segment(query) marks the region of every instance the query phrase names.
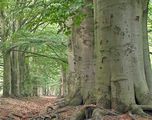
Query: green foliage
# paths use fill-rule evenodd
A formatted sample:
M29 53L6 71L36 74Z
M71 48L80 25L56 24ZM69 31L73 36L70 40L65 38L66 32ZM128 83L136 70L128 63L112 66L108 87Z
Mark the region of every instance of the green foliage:
M31 0L27 1L18 2L18 4L11 4L11 11L14 11L9 15L17 16L15 17L19 20L25 21L21 23L25 28L31 30L29 31L34 31L40 26L46 25L47 24L51 25L54 24L54 23L59 25L60 29L61 30L67 33L70 30L68 25L66 23L69 19L76 15L80 15L76 17L78 17L76 22L79 22L82 17L80 17L81 12L80 9L83 5L84 5L83 0L42 0L30 1Z
M67 63L67 54L66 56L68 38L65 34L69 33L69 26L66 25L67 20L75 15L77 10L82 6L82 0L77 1L71 0L37 0L33 1L29 0L24 1L24 0L10 0L4 5L1 4L1 6L8 8L4 10L8 31L7 40L0 45L1 50L6 51L12 51L16 48L19 48L19 51L25 53L26 59L26 64L28 65L29 75L25 77L24 86L24 94L28 94L35 86L53 88L57 89L59 92L60 80L60 72L62 65L66 71ZM20 27L12 31L13 23L14 21L18 21L20 26ZM80 21L81 17L77 20Z
M57 34L57 28L55 27L48 27L42 31L38 31L34 33L31 33L27 31L24 31L24 30L16 32L12 37L14 41L15 46L25 46L29 48L25 51L26 55L26 59L28 60L30 75L30 79L25 81L25 88L28 88L27 91L29 88L30 87L29 83L35 85L35 84L40 87L45 87L43 86L50 88L48 87L55 85L59 90L60 80L60 73L61 65L67 66L67 57L66 53L67 47L67 38L63 33ZM56 32L55 30L56 28Z
M48 88L53 87L59 91L60 82L60 78L61 66L66 72L67 64L67 48L68 38L70 33L71 27L69 24L69 21L73 20L71 24L75 23L76 25L80 25L80 24L86 16L81 12L83 6L85 5L83 0L1 0L0 8L2 8L5 14L5 26L7 29L7 36L5 41L4 39L0 47L3 53L12 51L16 50L25 54L26 59L25 61L28 68L28 74L23 82L24 86L24 93L28 94L35 86L43 87ZM90 4L85 6L93 7Z
M0 0L0 10L6 9L5 8L9 3L9 1L7 0Z
M149 6L148 19L148 34L150 45L152 41L152 3L150 2Z

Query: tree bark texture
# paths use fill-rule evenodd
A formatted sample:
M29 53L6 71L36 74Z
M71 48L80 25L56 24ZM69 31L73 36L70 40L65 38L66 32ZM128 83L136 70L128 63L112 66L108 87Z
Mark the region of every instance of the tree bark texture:
M80 26L73 23L72 34L72 39L70 43L71 49L70 48L71 53L73 60L72 59L69 63L72 61L73 71L70 73L74 73L73 78L74 83L72 87L74 88L73 93L73 97L75 98L78 96L84 104L90 103L93 101L90 99L94 99L93 94L95 80L94 82L94 64L93 60L94 54L94 30L93 9L88 5L93 3L92 2L91 0L85 0L86 7L85 5L84 8L81 9L81 11L85 17L83 21L81 22Z
M135 98L138 103L136 104L147 105L147 104L151 105L151 97L149 96L151 89L151 74L150 63L148 51L147 30L147 25L146 14L148 1L136 0L96 0L95 7L96 17L95 15L96 33L96 41L95 46L97 56L96 61L96 83L97 99L97 103L101 104L102 106L107 108L111 108L111 107L120 111L127 111L135 102Z

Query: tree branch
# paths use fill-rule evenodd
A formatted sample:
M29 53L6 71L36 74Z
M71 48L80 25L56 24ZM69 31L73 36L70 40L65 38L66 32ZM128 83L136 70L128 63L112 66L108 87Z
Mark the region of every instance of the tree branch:
M43 57L48 58L55 59L56 60L60 60L60 61L65 63L67 64L69 63L65 60L63 60L63 59L58 57L57 59L57 57L53 57L42 54L37 53L28 51L17 50L13 50L11 51L16 51L20 52L27 53L34 55Z

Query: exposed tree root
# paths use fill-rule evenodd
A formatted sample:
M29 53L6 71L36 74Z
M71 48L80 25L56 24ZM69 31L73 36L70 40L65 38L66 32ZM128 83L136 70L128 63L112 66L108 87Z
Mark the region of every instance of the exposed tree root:
M116 112L105 109L103 107L93 104L88 104L90 105L86 104L88 105L84 105L81 110L73 114L71 118L69 119L72 120L83 120L87 119L100 120L104 118L104 117L108 115L113 116L118 116L122 114L117 112ZM136 120L134 114L140 115L142 117L146 117L146 118L150 116L146 111L152 110L152 106L150 105L138 105L134 104L136 105L131 105L131 106L128 113L127 113L130 118L132 118L132 120ZM76 106L84 104L82 99L81 95L76 94L79 96L75 97L75 96L71 99L69 101L66 99L64 99L57 101L57 105L58 103L60 107L64 107L69 105L70 106ZM55 113L60 113L60 111L56 111ZM50 111L52 111L52 108L50 108Z
M98 120L104 119L103 118L108 115L113 116L119 116L122 114L120 113L119 113L108 110L96 105L84 105L84 106L81 110L77 112L72 116L70 120L83 120L87 119ZM127 113L129 117L133 120L137 120L136 119L134 115L135 114L142 116L140 117L144 117L146 118L151 116L149 115L145 112L142 110L151 110L152 107L148 105L132 105L130 111Z
M152 110L152 105L138 105L141 109L146 110Z
M73 115L70 119L71 120L84 120L85 118L85 110L83 109L74 114Z
M61 108L68 106L75 106L82 105L83 102L82 97L75 97L70 100L66 99L64 99L60 100L62 101L57 101L54 105L55 110L56 109Z
M108 114L109 113L104 110L99 108L97 108L93 111L92 118L95 120L102 120L104 116Z
M133 115L129 110L128 114L130 117L131 118L133 119L131 120L136 120L134 113Z
M54 105L55 110L56 109L61 108L67 106L68 106L69 102L68 100L62 98L62 99L57 100Z
M131 113L139 115L143 117L145 117L150 116L148 114L144 112L141 106L143 105L132 105L131 108Z
M90 104L92 105L84 105L82 109L73 115L70 120L86 120L84 119L89 120L87 119L99 120L104 119L102 118L106 115L112 115L117 116L118 114L109 110L103 108L96 105Z
M70 101L69 102L70 107L71 106L75 106L82 105L83 104L83 100L81 96L79 95L80 96L72 97L74 98Z

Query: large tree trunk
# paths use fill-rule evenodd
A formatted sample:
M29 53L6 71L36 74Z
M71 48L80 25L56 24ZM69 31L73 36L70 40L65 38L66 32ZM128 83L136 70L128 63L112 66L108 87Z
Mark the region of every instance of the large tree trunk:
M69 96L68 96L70 99L70 104L73 105L77 105L82 104L82 97L80 93L80 70L79 72L80 68L79 70L80 64L78 59L79 57L80 51L79 47L81 46L79 46L77 41L79 40L77 36L78 35L79 27L80 26L78 26L74 24L73 23L72 30L72 37L70 42L71 46L70 44L69 55L69 66L70 64L69 71L69 78L68 78L70 82L69 85L70 83L69 89L70 87L69 92Z
M149 97L151 86L151 78L149 64L150 64L148 52L148 44L143 42L143 37L145 38L147 37L147 33L146 23L143 12L143 2L147 1L127 0L109 0L111 1L103 0L97 0L95 8L97 13L95 19L96 17L96 23L95 21L97 27L96 32L96 50L97 54L96 67L96 88L98 95L98 102L104 107L109 108L111 104L113 108L117 109L120 111L127 111L135 102L136 97L137 103L142 105L151 104L151 97ZM148 81L149 87L147 84ZM144 32L144 37L143 35ZM146 41L147 43L147 38ZM144 48L143 46L144 43Z
M83 102L84 104L93 103L95 102L94 89L95 82L94 79L94 19L93 10L90 6L86 7L88 6L84 7L82 11L86 17L83 22L82 22L80 26L80 30L78 34L80 35L80 39L79 37L78 41L80 45L80 54L79 59L80 65L79 72L80 70L81 87L81 94L83 97ZM92 4L92 0L88 0L84 1L89 5Z
M101 104L102 106L106 108L110 108L111 104L110 102L111 100L111 96L110 89L111 91L110 81L111 77L110 64L109 65L110 59L110 55L109 51L110 47L108 37L110 38L111 36L110 29L108 29L109 25L109 23L105 23L105 22L109 22L109 15L106 16L106 12L105 14L102 10L107 11L103 9L101 9L101 7L103 8L103 0L96 0L95 3L95 48L96 64L95 75L96 82L95 87L97 95L97 104Z
M90 6L91 3L92 5L92 0L85 0L85 3L86 5L81 11L85 16L84 20L82 22L79 26L74 23L73 26L72 32L73 32L72 36L71 45L71 54L74 58L69 62L73 61L74 70L73 70L74 74L72 78L75 83L73 84L74 90L75 91L71 91L70 94L72 93L73 99L71 103L72 104L76 105L79 104L85 104L94 102L93 92L94 88L93 89L94 83L94 66L93 62L94 52L94 30L93 32L94 27L93 14L93 10ZM74 20L75 22L75 17Z

